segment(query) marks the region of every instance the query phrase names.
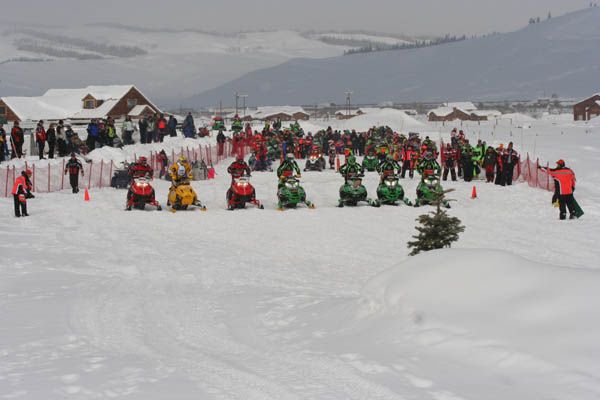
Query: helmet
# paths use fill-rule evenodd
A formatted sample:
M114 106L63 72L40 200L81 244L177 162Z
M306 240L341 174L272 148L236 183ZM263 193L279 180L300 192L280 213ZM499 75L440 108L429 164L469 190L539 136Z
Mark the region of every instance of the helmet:
M355 164L356 162L356 157L354 155L350 155L348 158L348 163L351 164Z
M286 159L290 161L293 160L294 160L294 155L292 153L288 153L287 155L286 153Z
M237 154L236 159L236 161L240 162L244 161L244 158L242 154Z
M138 162L143 164L147 162L147 158L144 156L142 156L138 158Z
M28 169L27 168L24 172L28 177L32 176L32 170Z
M565 161L563 159L559 159L556 163L558 166L563 167L565 166Z
M178 160L178 161L183 162L187 162L187 158L183 155L181 155Z
M393 161L394 159L392 155L390 154L389 153L386 157L386 160L389 161Z

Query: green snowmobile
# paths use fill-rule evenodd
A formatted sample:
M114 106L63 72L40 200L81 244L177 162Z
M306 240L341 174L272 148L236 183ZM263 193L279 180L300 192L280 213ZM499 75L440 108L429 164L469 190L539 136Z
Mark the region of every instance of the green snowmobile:
M349 175L346 179L345 183L341 186L339 191L340 195L340 198L338 202L338 207L351 206L356 206L360 202L367 202L370 206L379 207L380 205L378 201L374 201L368 198L366 187L362 183L362 175Z
M243 123L241 120L237 119L235 119L232 124L231 130L236 133L241 132L243 129Z
M281 185L277 192L278 200L278 210L281 211L286 208L296 208L298 204L304 203L308 208L312 209L316 208L312 202L306 200L306 195L305 190L301 187L298 179L294 176L290 176L285 178L283 185Z
M377 156L373 154L367 154L363 159L362 166L365 171L373 172L376 171L379 164L379 160Z
M431 174L424 177L421 181L417 187L417 198L415 202L415 207L426 205L433 205L437 203L444 194L445 192L439 181L439 177L435 175ZM446 200L442 200L441 204L443 207L450 208L450 203Z
M226 129L224 121L222 117L218 116L217 116L213 118L213 121L212 130L217 131L226 131Z
M410 207L412 204L408 198L404 197L404 189L400 184L398 175L394 174L390 174L384 177L383 177L377 189L377 194L379 203L385 205L400 205L402 202Z

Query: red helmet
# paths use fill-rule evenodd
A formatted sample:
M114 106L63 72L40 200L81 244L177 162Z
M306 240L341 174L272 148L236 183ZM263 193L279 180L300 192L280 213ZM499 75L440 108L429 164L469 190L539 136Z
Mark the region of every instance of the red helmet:
M33 173L31 169L26 169L24 172L26 175L30 177L30 175L31 177Z
M239 162L244 161L244 157L240 152L238 155L237 153L236 160L237 161Z
M138 162L143 164L144 163L148 162L147 161L147 158L144 156L142 156L138 158Z
M560 159L555 163L561 167L564 167L565 165L565 161L562 159Z

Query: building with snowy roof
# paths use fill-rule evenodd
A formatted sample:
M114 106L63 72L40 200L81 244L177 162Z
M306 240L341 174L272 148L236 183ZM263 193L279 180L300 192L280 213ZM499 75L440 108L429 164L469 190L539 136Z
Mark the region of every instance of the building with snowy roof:
M301 107L293 106L269 106L267 107L258 107L256 111L252 115L253 119L258 120L275 120L280 119L281 121L302 120L307 120L310 118L310 114Z
M596 93L596 94L575 104L573 107L574 121L586 121L596 117L600 115L600 93Z
M477 108L472 102L447 102L449 103L444 103L443 106L446 107L453 109L455 108L459 109L463 111L470 112L478 109Z
M0 118L14 122L45 120L79 120L83 121L111 117L115 119L122 118L134 111L139 114L144 113L149 114L161 111L133 85L111 85L109 86L90 86L79 89L51 89L39 97L0 97Z
M476 121L486 121L494 119L499 117L503 114L500 111L496 110L473 110L475 111L471 111L470 116L471 114L471 120Z
M428 116L429 121L440 121L438 122L447 121L461 120L465 121L468 120L472 120L471 112L469 111L454 107L455 108L444 106L429 111Z

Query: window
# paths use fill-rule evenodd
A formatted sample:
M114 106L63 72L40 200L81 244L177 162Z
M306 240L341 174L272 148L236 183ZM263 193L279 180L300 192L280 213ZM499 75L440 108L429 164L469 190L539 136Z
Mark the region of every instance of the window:
M6 116L6 107L2 106L0 106L0 115L4 116L5 114Z
M89 100L85 100L84 103L84 109L94 109L95 107L95 100L91 99Z
M135 107L137 104L137 99L133 98L135 99L127 99L127 106L130 108Z

